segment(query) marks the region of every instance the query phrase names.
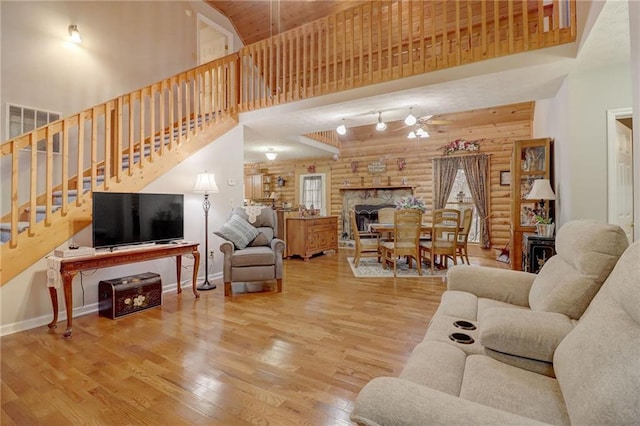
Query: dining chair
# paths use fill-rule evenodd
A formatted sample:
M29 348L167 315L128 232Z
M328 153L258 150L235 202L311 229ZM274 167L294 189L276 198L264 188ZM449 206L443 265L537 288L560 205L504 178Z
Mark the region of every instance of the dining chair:
M359 267L359 262L361 257L377 257L380 262L379 234L371 232L363 232L358 230L355 211L351 209L350 214L350 223L355 244L355 251L354 264L356 268Z
M397 276L397 264L399 259L406 256L409 269L412 265L412 259L416 261L417 270L419 275L422 275L422 270L419 251L421 227L422 213L419 209L402 209L394 211L394 237L393 241L383 241L380 243L383 268L386 269L389 264L393 264L394 277Z
M460 231L458 234L457 239L456 251L458 256L460 256L462 263L465 263L465 258L467 264L470 264L468 256L467 244L473 217L473 208L468 208L463 211L461 222Z
M420 260L429 258L432 274L434 271L436 260L436 256L440 256L440 265L446 267L450 257L453 261L454 265L457 265L457 243L460 226L460 211L456 209L438 209L433 211L432 217L431 240L427 241L420 241L419 248Z
M392 207L385 207L378 210L378 223L394 223L394 217L396 209ZM391 231L383 233L383 240L389 241L393 241L393 233Z

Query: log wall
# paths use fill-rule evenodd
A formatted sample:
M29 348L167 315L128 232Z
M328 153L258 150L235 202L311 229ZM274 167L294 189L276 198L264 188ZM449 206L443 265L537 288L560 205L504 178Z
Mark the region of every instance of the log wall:
M310 166L314 166L316 173L328 172L330 197L330 214L342 215L343 188L347 182L350 187L373 187L375 177L380 177L380 186L400 186L404 177L409 185L415 187L415 195L422 198L428 205L428 209L432 209L432 158L444 155L442 146L456 139L479 140L480 152L490 155L491 247L502 247L509 241L510 201L510 187L500 185L500 171L510 171L510 157L514 141L532 137L532 103L524 103L517 106L523 110L513 113L522 115L521 120L483 124L451 126L446 133L433 133L429 139L407 139L406 132L392 132L369 139L342 140L339 158L315 159L249 164L245 166L245 174L260 172L270 175L274 191L279 194L278 206L285 200L297 206L297 182L300 174L307 173ZM376 162L386 164L386 171L379 174L368 173L367 165ZM274 187L277 176L282 176L286 182L282 188ZM399 170L398 159L404 159L405 165L403 170ZM353 162L358 162L357 171L353 170ZM451 155L467 155L465 152Z

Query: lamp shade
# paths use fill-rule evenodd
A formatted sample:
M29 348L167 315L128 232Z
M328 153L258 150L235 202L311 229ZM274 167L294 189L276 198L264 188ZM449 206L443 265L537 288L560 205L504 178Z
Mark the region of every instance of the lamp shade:
M198 193L218 193L219 191L215 179L215 175L211 173L207 173L206 171L198 174L197 177L193 192Z
M278 154L272 149L269 149L265 154L268 160L271 161L275 160Z
M416 125L417 119L412 113L412 108L410 108L410 110L409 114L405 119L404 121L405 125L410 126Z
M556 197L551 187L549 179L538 179L534 181L533 186L527 197L528 200L555 200Z

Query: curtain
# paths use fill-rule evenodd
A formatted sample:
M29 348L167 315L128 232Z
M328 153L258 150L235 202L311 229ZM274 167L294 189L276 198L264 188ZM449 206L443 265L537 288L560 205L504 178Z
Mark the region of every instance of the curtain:
M309 210L312 205L314 209L322 209L322 190L323 192L322 183L322 178L319 174L315 176L305 176L303 179L302 200L302 204Z
M441 157L433 159L433 210L444 208L454 183L458 168L459 168L459 157Z
M485 154L478 154L474 155L467 155L458 157L461 165L465 173L472 197L477 209L480 223L480 243L482 248L490 248L490 239L488 222L489 220L489 196L488 191L489 157Z

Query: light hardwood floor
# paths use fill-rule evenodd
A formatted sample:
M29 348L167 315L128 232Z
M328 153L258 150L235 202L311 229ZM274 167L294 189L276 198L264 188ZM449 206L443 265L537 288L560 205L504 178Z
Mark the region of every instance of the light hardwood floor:
M353 251L342 248L338 253L317 256L306 262L296 258L285 261L284 293L258 293L237 295L225 300L221 288L204 293L197 302L189 292L165 295L163 306L114 321L91 314L74 319L73 339L63 340L63 323L51 334L45 326L1 338L1 425L55 425L78 424L125 425L347 425L354 401L361 387L374 377L383 375L398 376L415 344L421 341L446 285L440 277L406 278L354 278L346 260ZM506 268L505 264L494 262L494 250L487 251L485 257L476 250L471 263Z

